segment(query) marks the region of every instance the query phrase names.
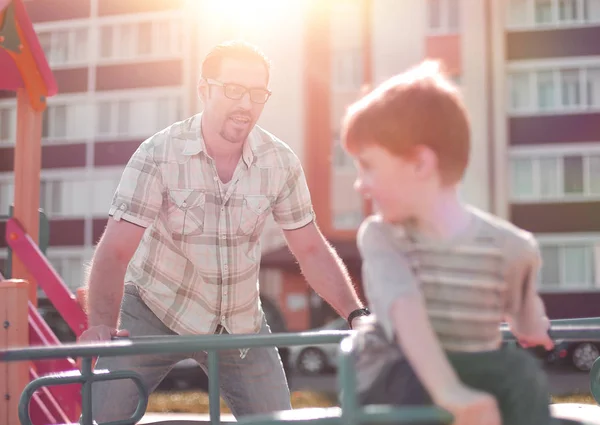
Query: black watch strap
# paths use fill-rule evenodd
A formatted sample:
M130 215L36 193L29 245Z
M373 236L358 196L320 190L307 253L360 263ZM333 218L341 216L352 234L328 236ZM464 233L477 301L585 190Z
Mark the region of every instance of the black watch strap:
M357 317L370 315L371 313L368 308L362 308L354 310L350 313L347 320L350 327L352 330L352 321Z

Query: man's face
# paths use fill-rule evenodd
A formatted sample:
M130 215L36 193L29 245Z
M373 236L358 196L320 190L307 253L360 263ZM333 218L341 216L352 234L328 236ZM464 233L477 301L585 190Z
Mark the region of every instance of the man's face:
M268 74L264 64L257 60L242 60L226 58L221 63L219 75L214 79L202 79L199 85L199 93L204 103L204 115L208 126L225 140L231 143L243 143L258 120L264 108L264 102L268 97Z

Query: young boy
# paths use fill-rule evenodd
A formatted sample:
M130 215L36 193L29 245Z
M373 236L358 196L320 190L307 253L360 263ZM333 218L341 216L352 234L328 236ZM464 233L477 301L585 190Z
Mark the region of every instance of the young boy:
M543 304L536 291L536 282L540 261L539 249L532 234L459 201L458 186L468 164L470 145L469 121L458 91L440 72L437 62L428 61L385 82L349 108L342 130L344 147L355 158L359 172L356 187L362 195L371 199L378 214L366 219L359 229L358 244L363 260L363 280L368 301L376 319L376 328L400 355L374 372L375 358L363 360L370 372L363 374L367 381L387 382L381 403L408 404L435 404L450 411L455 416L455 424L492 425L544 425L550 422L548 389L545 376L538 364L524 349L503 347L499 325L506 320L522 347L541 346L551 350L553 344L547 333L549 325ZM364 356L377 352L377 344L366 344ZM377 394L364 402L376 404Z

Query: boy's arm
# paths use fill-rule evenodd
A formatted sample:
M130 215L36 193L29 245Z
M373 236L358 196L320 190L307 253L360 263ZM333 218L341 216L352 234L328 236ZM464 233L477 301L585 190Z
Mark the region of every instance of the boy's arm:
M521 256L511 276L514 278L509 283L514 289L512 314L508 318L508 322L514 335L524 347L528 347L541 345L549 350L553 348L553 343L548 333L550 323L545 311L544 304L537 291L536 284L539 271L541 267L541 257L538 245L532 238L525 255Z
M399 345L420 380L431 396L434 402L439 405L445 405L444 401L449 394L462 388L462 384L447 359L431 326L422 296L416 294L396 299L392 304L390 314L395 330L395 334Z

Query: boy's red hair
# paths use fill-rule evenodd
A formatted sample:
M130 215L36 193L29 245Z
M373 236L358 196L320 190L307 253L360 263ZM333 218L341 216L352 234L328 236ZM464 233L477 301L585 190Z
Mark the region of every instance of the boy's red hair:
M470 130L467 114L458 91L454 85L442 75L438 62L428 60L415 67L384 82L377 88L349 107L342 128L342 144L347 151L355 153L367 145L375 144L385 148L392 154L406 156L410 155L416 146L423 145L434 151L437 156L440 176L443 184L455 184L461 180L468 164L470 147Z

